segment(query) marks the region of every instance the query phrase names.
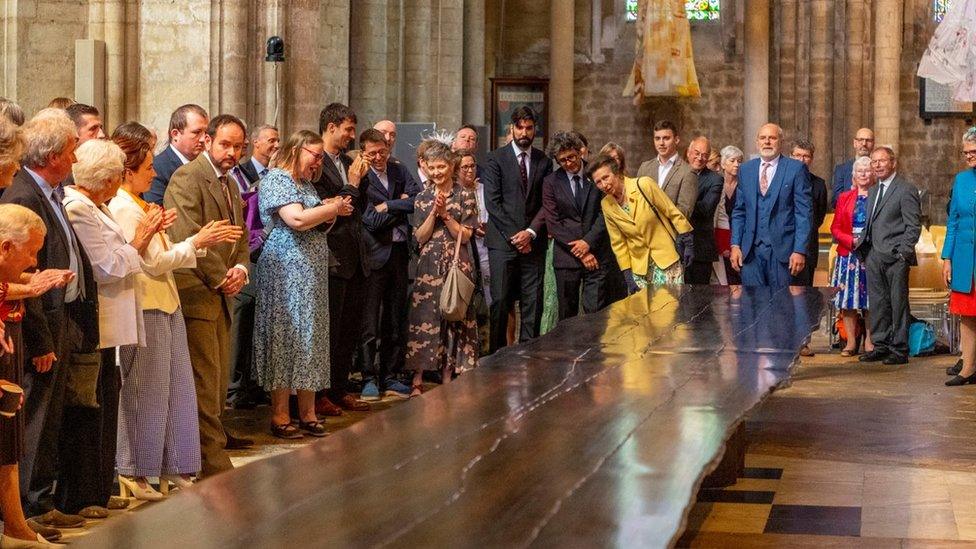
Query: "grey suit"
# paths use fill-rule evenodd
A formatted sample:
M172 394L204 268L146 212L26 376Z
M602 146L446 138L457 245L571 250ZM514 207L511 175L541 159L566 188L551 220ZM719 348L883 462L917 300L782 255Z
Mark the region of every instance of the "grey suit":
M672 201L687 219L692 218L698 195L698 178L687 163L678 156L675 160L675 164L668 173L663 184L658 183ZM656 156L654 159L642 163L636 177L650 177L657 182L660 163Z
M866 263L872 340L877 350L907 357L909 316L908 295L908 268L916 263L914 248L920 234L920 203L918 190L914 185L896 175L886 189L879 203L880 183L870 190L868 198L868 223L861 235L855 243L855 250Z

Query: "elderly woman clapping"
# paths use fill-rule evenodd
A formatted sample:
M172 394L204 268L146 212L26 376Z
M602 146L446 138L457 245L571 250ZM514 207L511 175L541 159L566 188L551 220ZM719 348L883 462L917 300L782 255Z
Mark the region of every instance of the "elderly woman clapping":
M114 476L109 465L114 463L118 408L118 371L115 364L115 346L145 344L145 332L135 275L141 271L141 256L146 250L152 237L173 220L160 209L153 207L140 222L132 238L128 239L106 206L106 202L115 196L122 181L126 156L117 144L102 140L89 140L76 150L77 161L72 168L75 185L65 189L64 207L81 247L88 256L98 289L98 296L83 296L88 302L97 297L99 344L103 356L97 384L98 408L76 408L66 412L77 416L88 415L91 422L100 425L101 442L93 444L91 459L99 464L98 477L90 480L91 492L82 496L89 506L104 506L110 498Z

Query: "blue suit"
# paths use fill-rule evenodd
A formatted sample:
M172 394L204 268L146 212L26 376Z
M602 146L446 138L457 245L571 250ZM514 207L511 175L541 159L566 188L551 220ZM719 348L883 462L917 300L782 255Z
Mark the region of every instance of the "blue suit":
M831 206L831 210L835 209L838 197L843 193L851 189L853 183L852 176L853 164L854 160L852 159L835 166L832 185Z
M153 158L153 166L155 171L155 175L151 183L150 189L145 193L143 197L145 201L162 206L166 188L172 175L183 163L169 145Z
M971 292L974 273L974 255L976 255L976 246L973 241L976 236L976 170L968 169L956 175L949 205L946 236L942 252L942 258L951 260L952 273L951 290L966 293Z
M790 284L789 260L792 253L807 254L812 214L811 189L808 170L802 162L781 156L777 162L777 167L765 197L760 195L759 184L761 160L757 158L744 163L740 168L739 183L731 220L731 245L740 247L743 256L742 285L775 286L785 286Z

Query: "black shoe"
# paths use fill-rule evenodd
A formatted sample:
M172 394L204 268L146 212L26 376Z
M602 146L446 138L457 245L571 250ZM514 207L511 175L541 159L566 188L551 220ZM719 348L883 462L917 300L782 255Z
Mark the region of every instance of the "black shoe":
M908 363L908 357L909 356L895 353L893 353L883 360L883 365L899 365Z
M884 350L876 349L872 351L864 354L859 357L859 362L875 362L882 361L889 357L890 353Z
M226 433L226 440L225 449L230 450L236 450L249 448L254 445L254 440L247 438L234 436L229 433Z
M976 373L967 377L956 375L952 378L946 381L945 384L947 386L960 386L968 384L976 384Z
M961 358L954 364L956 365L946 368L946 375L953 376L959 375L963 367L963 362Z

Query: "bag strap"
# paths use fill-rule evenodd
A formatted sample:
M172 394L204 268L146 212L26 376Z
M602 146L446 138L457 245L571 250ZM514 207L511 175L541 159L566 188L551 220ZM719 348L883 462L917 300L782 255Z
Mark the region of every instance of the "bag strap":
M454 256L452 261L452 265L457 266L459 259L459 254L461 247L462 242L462 238L464 227L465 226L461 225L456 241Z
M670 220L670 219L665 220L660 214L655 206L644 192L640 185L641 178L638 178L635 183L637 188L660 223L664 226L667 233L673 243L676 243L677 231Z

